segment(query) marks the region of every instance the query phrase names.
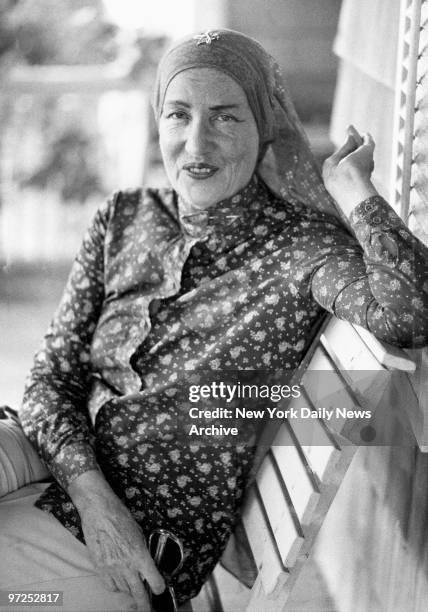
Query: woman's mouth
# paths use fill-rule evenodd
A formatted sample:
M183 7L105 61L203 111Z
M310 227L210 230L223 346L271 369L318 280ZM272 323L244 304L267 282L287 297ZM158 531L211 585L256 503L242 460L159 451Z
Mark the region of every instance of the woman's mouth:
M210 178L212 176L218 171L218 167L214 166L210 164L200 163L188 163L183 166L183 170L185 171L187 175L194 179L198 180Z

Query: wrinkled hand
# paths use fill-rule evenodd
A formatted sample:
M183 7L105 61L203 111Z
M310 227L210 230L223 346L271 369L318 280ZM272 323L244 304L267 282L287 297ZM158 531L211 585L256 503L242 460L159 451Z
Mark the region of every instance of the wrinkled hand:
M374 167L373 155L375 146L373 139L369 134L360 135L353 126L348 126L346 143L325 161L323 167L323 177L326 188L330 194L334 198L345 213L349 215L353 208L360 202L378 193L371 182L371 177Z
M111 489L100 472L92 470L79 476L70 486L68 491L78 509L87 548L96 570L107 589L132 595L137 605L137 609L146 612L150 609L149 599L144 584L145 579L153 593L159 594L165 590L165 582L148 551L143 532L127 508Z

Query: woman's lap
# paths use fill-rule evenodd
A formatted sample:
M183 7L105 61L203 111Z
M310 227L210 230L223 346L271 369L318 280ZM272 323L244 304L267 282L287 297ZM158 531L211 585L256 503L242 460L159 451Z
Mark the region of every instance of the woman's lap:
M119 612L130 608L133 600L125 594L113 593L105 590L101 581L96 575L87 551L86 547L75 538L52 516L34 507L34 502L47 485L42 483L36 483L24 487L0 499L0 557L8 562L2 563L0 569L0 590L17 592L21 591L64 591L63 605L56 610L64 612L78 611L85 612L98 610ZM15 606L9 609L16 612L19 608ZM55 611L55 607L50 607L45 610ZM1 612L9 608L0 606Z
M33 482L46 478L49 474L26 438L12 413L5 413L0 407L0 560L0 591L46 591L63 592L63 605L59 607L52 606L46 607L38 605L37 610L55 612L121 612L129 609L134 602L129 595L107 591L95 572L86 547L50 514L35 507L34 503L48 486L50 482ZM28 610L28 607L0 605L0 612L7 611L16 612Z
M75 538L53 517L35 507L34 503L49 483L33 482L47 478L49 474L24 435L13 415L0 408L0 556L0 591L64 591L63 604L60 608L37 606L38 610L87 612L97 610L118 612L129 608L133 601L128 595L106 591L96 574L85 546ZM0 606L0 612L8 609L19 612L20 606Z

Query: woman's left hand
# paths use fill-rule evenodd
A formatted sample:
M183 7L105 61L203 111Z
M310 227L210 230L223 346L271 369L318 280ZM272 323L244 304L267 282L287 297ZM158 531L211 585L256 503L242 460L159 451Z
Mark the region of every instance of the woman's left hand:
M374 167L373 155L375 144L370 134L364 134L362 138L354 127L350 126L347 131L347 139L341 148L324 161L322 173L326 188L330 194L334 198L346 215L349 215L358 203L378 193L370 180Z

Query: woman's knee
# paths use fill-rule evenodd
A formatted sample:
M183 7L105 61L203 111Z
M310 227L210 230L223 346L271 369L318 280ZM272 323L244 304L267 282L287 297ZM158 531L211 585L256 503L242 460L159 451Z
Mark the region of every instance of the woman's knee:
M0 409L0 497L5 495L27 484L45 479L49 477L49 473L25 435L20 424L17 413L8 407L2 406Z

